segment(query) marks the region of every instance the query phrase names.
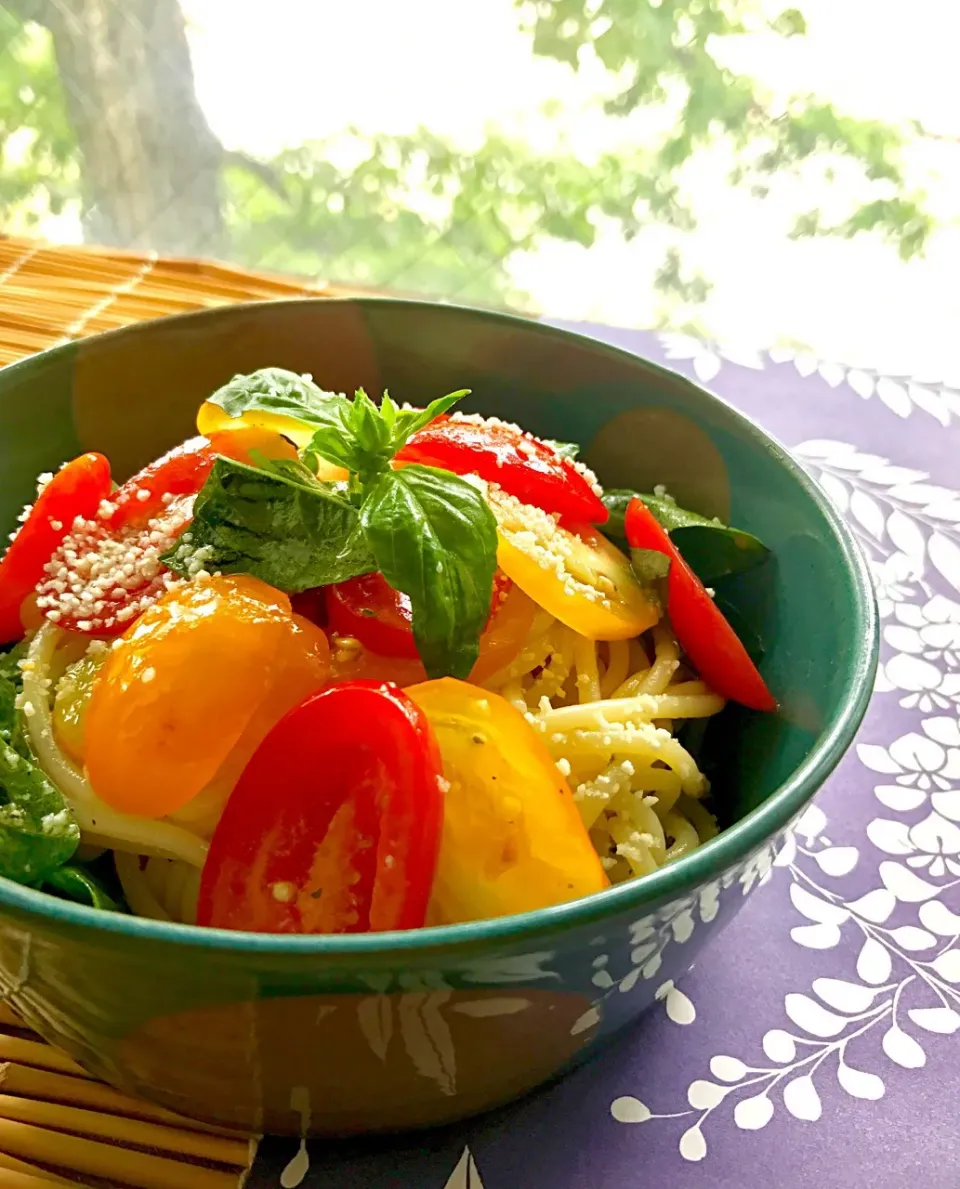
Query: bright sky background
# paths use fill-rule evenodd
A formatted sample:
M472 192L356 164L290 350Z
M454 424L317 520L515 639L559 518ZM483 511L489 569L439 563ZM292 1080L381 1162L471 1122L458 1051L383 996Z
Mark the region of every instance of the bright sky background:
M927 187L936 210L954 225L937 232L925 259L903 264L894 250L873 240L789 242L785 237L786 213L779 201L760 202L732 191L722 180L722 161L708 159L687 182L702 224L685 251L716 284L701 319L719 340L751 348L798 340L825 358L943 379L960 374L960 95L955 63L960 34L959 0L800 0L810 26L809 36L784 44L758 35L730 48L730 64L756 74L775 89L815 92L854 114L894 120L918 119L945 139L915 152L910 165ZM546 100L559 100L563 113L559 123L570 144L586 157L625 142L630 127L598 111L606 76L599 68L574 75L564 65L533 57L511 0L185 0L200 100L215 131L227 145L262 154L354 125L365 131L409 132L421 124L470 146L490 122L537 142L556 134L538 112ZM550 243L516 262L515 279L549 315L650 326L657 314L651 279L665 241L656 231L627 246L614 234L604 234L592 249ZM818 195L804 194L803 206L814 205Z

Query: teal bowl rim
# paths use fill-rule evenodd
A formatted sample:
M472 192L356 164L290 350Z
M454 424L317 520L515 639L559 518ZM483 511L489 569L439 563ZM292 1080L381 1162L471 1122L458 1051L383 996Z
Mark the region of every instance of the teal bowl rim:
M863 554L836 509L780 442L720 397L683 376L641 356L580 333L516 315L452 304L384 297L290 299L245 303L151 320L93 336L97 341L145 333L156 323L195 325L261 309L352 304L399 306L460 313L491 322L499 322L545 338L563 337L579 341L592 351L668 374L732 417L764 452L790 473L832 529L853 586L854 636L857 646L841 695L841 709L801 764L757 808L687 856L646 876L573 901L525 913L479 921L383 933L296 936L222 930L112 913L72 903L0 878L0 905L63 924L145 941L256 956L380 957L482 943L515 943L554 931L593 925L634 908L642 914L662 900L677 898L775 838L816 794L848 749L863 718L872 695L879 654L879 624L872 580ZM77 351L77 341L46 350L0 369L0 386L9 373L28 370L42 360Z

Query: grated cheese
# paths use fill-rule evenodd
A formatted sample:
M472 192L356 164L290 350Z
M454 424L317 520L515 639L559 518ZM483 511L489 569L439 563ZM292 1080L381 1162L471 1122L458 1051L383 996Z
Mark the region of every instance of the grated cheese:
M160 561L160 556L173 545L190 518L194 499L189 497L170 504L160 516L150 520L144 528L132 526L110 534L101 522L116 509L107 500L101 503L95 520L75 519L71 531L45 567L45 576L37 586L38 607L55 623L65 616L84 632L107 631L130 622L180 579L172 580Z

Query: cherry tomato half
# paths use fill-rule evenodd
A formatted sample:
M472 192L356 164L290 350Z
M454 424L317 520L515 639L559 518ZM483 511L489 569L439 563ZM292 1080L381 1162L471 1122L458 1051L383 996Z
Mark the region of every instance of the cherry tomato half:
M625 522L627 538L631 548L654 550L669 557L667 611L678 640L699 675L716 693L754 709L767 712L776 710L777 704L736 634L700 581L675 547L666 532L643 502L636 496L627 507Z
M20 612L21 606L44 576L44 568L71 530L76 517L87 519L94 517L102 501L109 496L111 485L109 462L101 454L87 453L65 464L47 483L0 561L0 645L19 640L24 633Z
M498 566L537 604L577 633L594 640L632 639L654 625L660 617L660 609L638 581L628 558L595 528L586 524L563 526L552 517L514 498L490 491L488 498L498 524Z
M326 608L327 620L332 630L342 636L354 637L369 651L379 656L419 660L419 654L413 634L411 601L407 595L392 589L380 573L370 573L326 588ZM489 625L493 620L511 585L510 580L498 570L494 577Z
M417 928L424 923L439 848L443 810L439 754L425 714L396 687L374 682L336 684L306 699L279 722L262 743L241 776L215 832L201 882L197 923L223 928L282 933L335 933Z
M548 445L517 428L498 421L464 420L443 416L412 436L395 457L400 464L418 463L447 469L459 474L474 473L523 502L574 521L602 524L608 519L608 511L588 480L575 465Z
M407 693L427 716L439 747L448 788L444 800L443 838L427 920L429 924L453 923L509 915L571 900L606 888L610 884L568 787L541 739L519 711L501 697L450 677L408 688Z
M116 636L164 592L167 574L159 559L190 523L194 497L206 480L219 453L246 462L254 449L270 457L296 457L295 448L279 436L257 428L248 428L216 435L213 441L198 436L172 449L126 481L102 506L74 526L54 553L37 585L39 604L49 618L70 631Z
M246 746L246 759L277 719L309 693L322 687L329 675L329 651L324 634L312 625L292 620L288 597L254 577L238 575L214 577L176 587L141 615L110 652L93 685L83 727L84 759L91 784L103 800L118 810L150 818L166 816L188 803L220 774L236 747ZM260 731L251 744L250 729Z

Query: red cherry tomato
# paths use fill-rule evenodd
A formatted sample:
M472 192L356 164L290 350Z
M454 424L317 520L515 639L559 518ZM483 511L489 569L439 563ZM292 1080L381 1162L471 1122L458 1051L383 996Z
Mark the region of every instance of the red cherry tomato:
M672 543L667 533L640 499L635 497L628 506L625 519L627 540L631 548L653 550L669 557L667 611L678 640L702 679L721 696L760 711L775 711L777 704L741 642L700 581Z
M64 465L46 485L0 561L0 645L21 639L24 633L20 617L21 605L43 577L45 566L71 530L76 517L87 519L95 516L101 501L109 496L111 484L109 462L99 453L86 453Z
M426 715L401 690L384 683L359 681L333 685L311 696L284 717L264 739L237 783L212 839L200 889L197 923L221 928L279 933L334 933L410 929L424 925L440 844L443 813L440 755Z
M215 435L215 442L198 436L176 447L127 480L98 510L99 500L47 556L46 572L37 581L38 604L48 617L71 631L104 635L119 634L166 590L167 573L158 558L190 523L194 496L202 487L219 453L247 462L251 448L275 456L285 450L295 455L295 450L276 435L257 429L247 429Z
M326 588L326 622L334 633L358 639L366 650L379 656L419 660L419 655L412 630L412 605L408 596L393 589L379 573L371 573ZM500 571L496 571L494 578L491 606L491 619L513 583Z
M465 421L443 416L412 436L396 457L400 463L417 463L444 468L459 474L474 473L523 502L572 521L603 524L610 514L587 479L569 459L564 458L548 445L516 428L497 421Z
M74 525L46 568L46 575L37 587L39 605L49 617L68 630L105 635L118 634L164 592L166 572L158 559L190 522L193 496L200 490L217 456L207 439L198 437L178 446L126 481L99 512Z
M212 468L217 455L206 437L195 437L176 447L147 466L124 483L111 500L115 509L105 522L107 530L115 531L130 527L142 528L152 519L160 515L173 499L179 496L195 495L201 488Z
M342 636L355 637L370 651L378 655L411 659L418 659L419 655L412 631L412 605L408 596L393 589L380 573L370 573L326 588L326 607L328 622L332 630Z

